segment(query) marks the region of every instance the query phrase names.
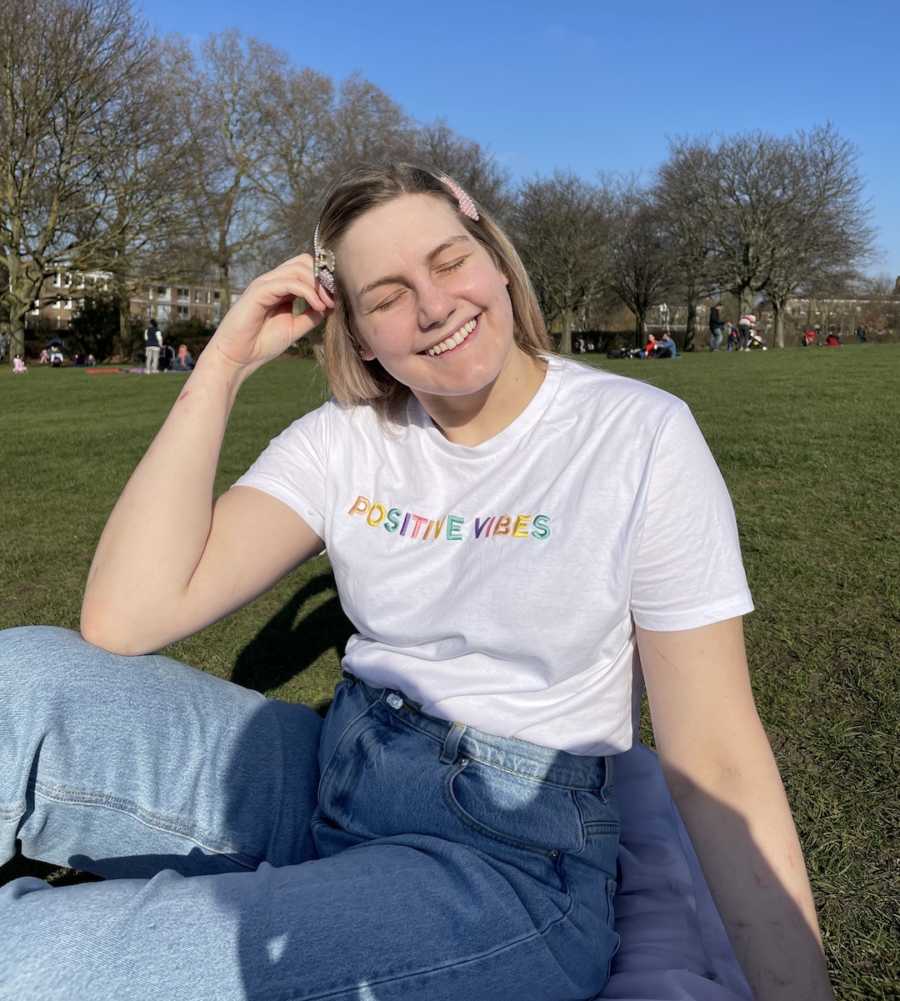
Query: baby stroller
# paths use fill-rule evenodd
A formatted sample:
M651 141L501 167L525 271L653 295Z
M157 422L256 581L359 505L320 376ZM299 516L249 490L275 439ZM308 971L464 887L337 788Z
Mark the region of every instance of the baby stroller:
M747 344L747 349L750 350L760 349L764 351L767 350L767 345L764 337L755 329L751 329L749 333Z

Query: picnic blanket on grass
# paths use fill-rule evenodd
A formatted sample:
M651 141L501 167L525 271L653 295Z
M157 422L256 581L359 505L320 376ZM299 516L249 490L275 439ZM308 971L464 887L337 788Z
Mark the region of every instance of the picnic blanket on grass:
M737 962L688 835L664 779L657 755L644 745L639 744L615 758L615 779L622 821L619 861L619 887L614 901L616 928L623 941L614 959L609 983L600 998L604 1001L752 1001L752 993Z

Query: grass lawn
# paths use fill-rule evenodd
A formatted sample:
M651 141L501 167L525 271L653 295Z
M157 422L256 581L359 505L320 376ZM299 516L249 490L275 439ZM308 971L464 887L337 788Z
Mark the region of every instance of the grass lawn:
M808 863L839 1000L870 1001L900 997L900 858L898 854L898 637L900 633L900 518L896 509L900 462L900 344L817 350L686 356L676 361L595 361L606 369L654 383L689 402L723 470L736 507L745 561L757 609L745 622L757 703L782 769ZM6 534L0 558L0 627L43 622L77 629L82 586L97 539L110 509L186 377L164 373L158 379L33 368L22 378L0 371L0 492ZM339 608L327 560L322 556L299 569L250 606L164 652L177 658L280 698L322 706L337 680L340 654L349 630ZM311 362L284 359L259 372L241 390L223 449L216 489L226 490L280 428L327 397L324 380ZM672 511L671 530L692 511Z

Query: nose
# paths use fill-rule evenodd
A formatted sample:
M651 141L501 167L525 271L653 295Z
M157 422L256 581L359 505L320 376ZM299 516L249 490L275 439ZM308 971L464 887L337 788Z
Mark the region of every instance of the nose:
M440 326L450 318L456 309L453 296L429 277L424 279L417 291L418 313L418 321L421 329L426 330Z

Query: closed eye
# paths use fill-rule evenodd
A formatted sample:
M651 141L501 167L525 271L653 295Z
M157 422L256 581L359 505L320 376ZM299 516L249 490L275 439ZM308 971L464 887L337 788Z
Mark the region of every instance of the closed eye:
M454 271L460 268L465 261L467 260L469 255L464 255L464 256L438 269L442 273L446 273Z
M387 309L400 299L404 293L405 290L400 290L394 295L385 300L381 303L374 307L373 311L383 311Z

